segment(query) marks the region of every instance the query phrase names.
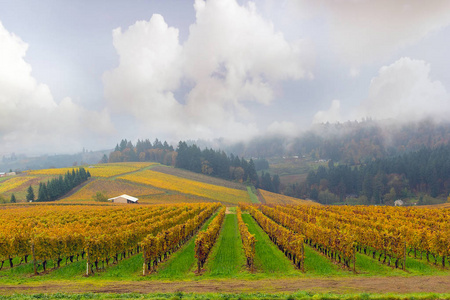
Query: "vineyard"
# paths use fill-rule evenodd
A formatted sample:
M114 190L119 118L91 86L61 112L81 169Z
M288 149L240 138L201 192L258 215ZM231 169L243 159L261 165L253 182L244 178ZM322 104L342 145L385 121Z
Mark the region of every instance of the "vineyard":
M63 202L67 202L88 200L92 201L94 195L99 191L112 196L123 194L133 195L139 197L149 195L155 195L160 194L165 192L147 185L141 185L122 180L110 180L103 178L99 178L94 180L79 190L75 193L63 199Z
M21 282L31 286L52 282L77 283L123 281L128 283L173 281L198 282L216 280L235 280L246 282L332 278L361 280L380 278L432 278L444 283L450 276L450 227L449 223L450 209L444 206L437 208L358 206L326 206L260 190L257 198L251 188L245 189L214 179L210 181L201 176L149 163L119 163L99 165L87 168L93 177L62 199L48 204L22 203L1 206L0 223L0 282L15 284ZM27 188L32 183L49 182L67 169L50 169L33 172L1 181L0 188L7 193ZM125 193L138 196L140 205L127 205L93 202L93 196L99 191L110 197ZM266 290L272 285L260 283L258 288ZM431 291L443 291L434 286ZM249 201L252 194L254 203Z
M263 199L263 203L269 205L286 205L290 204L295 205L321 205L316 202L314 202L310 200L303 200L296 198L291 197L280 194L274 193L260 189L258 190L261 195Z
M86 276L99 270L101 263L103 268L110 263L117 263L120 259L139 252L142 246L149 253L146 241L151 240L155 235L157 240L165 241L168 236L172 237L171 243L179 244L191 235L217 208L219 204L181 204L173 205L138 207L119 207L105 206L91 207L69 206L38 206L29 211L28 207L4 210L0 218L2 226L0 234L0 270L4 265L6 261L12 269L15 265L14 261L21 263L32 261L34 273L37 275L39 271L46 271L48 263L52 262L54 268L60 267L61 262L65 260L66 265L80 259L86 258L87 262ZM158 250L165 254L168 250L168 243L163 243Z
M225 205L234 206L241 202L246 202L250 201L245 185L183 170L176 169L149 162L124 162L120 163L98 164L85 167L92 177L88 181L58 199L58 202L77 204L92 203L97 200L96 195L101 192L105 199L125 194L138 197L140 203L152 204L210 202L220 202ZM27 189L31 186L37 195L41 184L52 180L71 172L75 168L59 168L28 171L16 176L3 180L0 185L0 195L5 199L10 199L13 193L16 197L18 202L26 202Z
M106 178L115 176L126 173L132 172L153 165L153 163L141 163L132 162L128 163L120 163L104 164L100 164L88 167L87 169L90 173L92 177L106 177ZM27 172L30 175L63 175L68 172L66 171L70 171L74 168L59 168L55 169L51 169L35 170Z
M449 269L448 257L450 253L450 229L449 225L450 209L432 209L377 207L287 206L254 205L241 203L233 217L237 229L233 235L240 237L241 253L245 258L247 272L261 272L255 262L260 254L257 245L264 242L255 238L256 231L250 232L253 221L266 233L267 239L277 247L300 273L313 271L308 260L314 256L320 256L347 272L357 274L366 271L359 268L359 259L365 260L404 272L414 270L416 261L444 272ZM144 274L156 273L158 265L183 246L199 230L202 225L221 205L204 203L184 204L141 206L59 206L39 205L31 210L27 207L5 208L0 216L0 268L12 269L18 265L29 264L33 265L33 273L47 272L49 264L54 269L58 269L63 261L65 265L86 259L88 275L104 269L111 264L117 264L122 259L141 253ZM225 208L222 208L205 231L200 231L195 240L195 256L197 260L197 273L201 273L210 257L225 218Z
M150 170L145 170L141 172L125 175L118 178L133 182L151 185L158 188L206 198L216 201L218 201L229 204L236 204L239 202L251 202L247 192L243 190L238 190L191 180Z

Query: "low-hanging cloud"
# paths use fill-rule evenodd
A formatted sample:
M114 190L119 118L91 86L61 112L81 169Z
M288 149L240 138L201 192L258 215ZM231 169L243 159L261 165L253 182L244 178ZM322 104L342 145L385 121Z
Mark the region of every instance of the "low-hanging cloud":
M324 111L323 110L319 111L315 114L313 118L313 122L314 124L327 123L327 122L334 123L339 122L343 120L341 114L340 105L341 105L339 100L335 99L336 100L333 100L328 110Z
M17 36L7 31L0 21L0 142L2 146L2 153L14 152L41 153L46 152L50 148L56 152L72 152L79 151L84 146L94 147L95 141L101 136L110 133L114 130L106 111L99 112L91 111L77 105L69 98L65 98L59 103L55 102L48 86L38 82L31 74L32 68L25 60L28 45ZM81 137L87 144L81 144Z
M424 61L404 57L399 59L390 65L381 67L377 76L372 79L368 88L368 97L363 100L343 117L339 100L333 100L329 109L325 111L319 111L315 114L313 123L340 122L347 120L359 120L367 118L378 120L389 120L402 123L405 122L420 121L426 119L432 119L435 121L447 121L450 110L450 95L441 82L430 77L431 66Z
M311 70L314 56L310 45L302 40L288 42L280 32L275 31L273 24L259 15L254 4L250 2L245 6L238 5L235 0L213 0L209 1L197 0L194 6L196 13L196 22L190 26L189 35L185 43L180 45L177 29L167 25L161 15L153 15L149 21L139 21L123 32L120 28L113 31L114 46L120 58L119 67L105 73L103 77L106 100L119 112L125 112L138 119L142 131L175 139L184 138L201 138L222 137L237 139L255 135L258 131L252 112L248 110L247 104L251 102L261 105L267 105L274 101L279 83L284 80L296 80L304 78L312 78Z

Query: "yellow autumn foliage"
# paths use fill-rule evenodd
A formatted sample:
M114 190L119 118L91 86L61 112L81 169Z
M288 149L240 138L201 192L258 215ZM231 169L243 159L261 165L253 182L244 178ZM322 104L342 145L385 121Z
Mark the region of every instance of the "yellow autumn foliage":
M259 189L259 191L264 199L265 200L265 204L274 205L285 205L289 204L296 205L321 205L317 203L309 200L304 200L287 196L280 194L273 193L265 190Z
M155 163L133 162L128 163L121 163L103 164L99 164L87 167L86 166L86 171L89 171L92 177L104 177L106 178L123 174L136 171L143 168L153 165ZM67 167L69 168L46 169L29 171L28 174L31 175L64 175L67 171L72 172L73 169L77 169L79 167Z
M236 204L240 202L250 202L249 194L246 191L208 184L158 172L149 170L143 170L143 171L130 174L119 177L119 178L135 182L151 185L158 188L175 191L186 194L189 194L231 204Z
M125 194L131 195L136 197L144 195L149 195L160 194L164 192L160 190L147 186L126 181L120 180L110 180L101 178L97 178L92 181L72 195L62 200L63 201L77 201L79 200L92 201L94 195L98 192L105 193L107 197L113 197Z
M2 183L0 186L0 193L3 193L12 190L29 181L30 180L34 179L34 177L28 176L23 176L19 177L12 177L12 178L2 182Z

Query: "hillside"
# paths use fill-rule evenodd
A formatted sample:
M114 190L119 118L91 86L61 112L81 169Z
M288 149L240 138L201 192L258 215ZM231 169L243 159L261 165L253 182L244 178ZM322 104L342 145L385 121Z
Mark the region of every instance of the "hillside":
M126 163L115 163L86 166L92 177L86 184L76 188L66 196L58 201L68 203L94 202L94 196L99 192L107 198L115 197L122 194L126 194L138 197L140 203L147 204L179 203L188 202L219 202L227 206L235 205L239 202L251 202L246 187L241 184L183 170L176 169L149 162L130 162ZM28 171L16 176L2 178L0 193L7 202L14 192L18 202L25 202L26 191L31 184L36 196L38 194L39 182L46 182L52 178L71 172L73 168L56 168Z
M258 190L261 195L264 204L273 205L285 205L289 204L294 205L321 205L316 202L309 200L304 200L274 193L260 189L258 189Z

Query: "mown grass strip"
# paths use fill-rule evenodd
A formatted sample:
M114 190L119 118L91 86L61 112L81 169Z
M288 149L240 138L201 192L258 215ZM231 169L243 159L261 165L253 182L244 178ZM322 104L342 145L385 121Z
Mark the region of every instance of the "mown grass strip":
M379 262L364 254L356 253L356 270L358 274L371 275L376 275L380 276L385 275L405 275L404 271L397 269L393 269Z
M313 248L306 244L304 245L305 257L305 270L306 274L311 275L321 275L319 276L328 275L326 276L335 275L341 276L345 275L347 276L351 274L350 270L348 271L343 270L338 266L336 265L329 259L313 249Z
M238 229L237 219L235 214L227 214L219 237L209 258L206 267L207 271L205 275L216 277L224 277L235 276L242 272L245 267L245 257Z
M410 274L411 275L448 275L449 273L448 268L444 270L438 266L435 266L430 263L428 263L424 257L421 261L419 258L415 259L411 257L407 257L406 262L406 271L399 269L394 268L393 262L390 266L379 261L378 260L379 253L374 260L371 255L365 255L357 252L356 257L356 267L358 273L376 276L402 276Z
M242 217L244 221L247 225L250 233L255 235L256 240L255 249L255 259L256 271L260 272L269 273L282 273L285 275L293 273L299 274L299 271L295 269L294 265L285 256L270 240L266 233L263 232L263 231L255 221L249 214L243 214Z
M195 240L197 235L196 233L184 247L175 253L174 253L172 257L160 267L154 277L158 279L178 278L183 277L189 276L193 276L194 273L192 271L196 268L195 249ZM206 221L200 230L202 231L206 230L210 223L216 217L217 213L216 213Z
M261 202L258 199L257 195L254 193L251 186L247 186L247 190L251 201L253 203L259 204Z

